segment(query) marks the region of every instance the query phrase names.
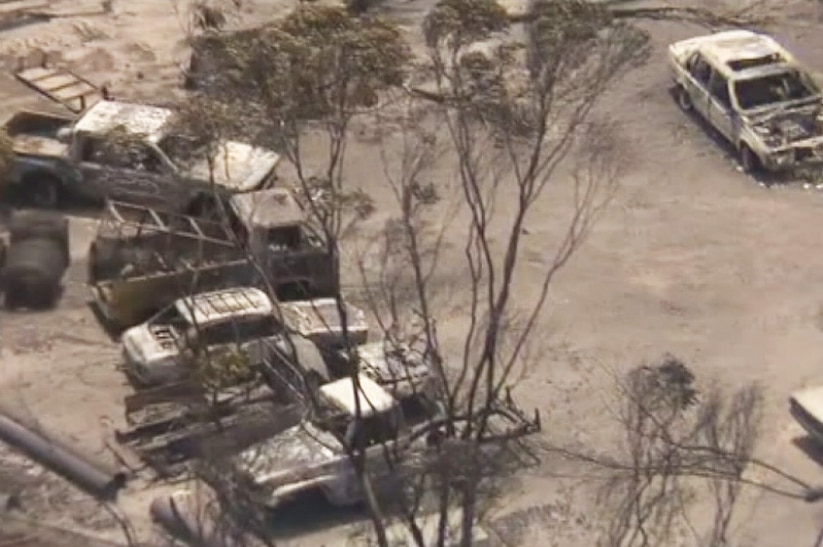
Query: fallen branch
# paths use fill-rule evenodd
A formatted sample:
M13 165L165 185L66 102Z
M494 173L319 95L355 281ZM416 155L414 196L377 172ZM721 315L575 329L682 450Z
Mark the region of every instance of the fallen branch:
M662 6L660 7L626 8L610 8L609 11L614 19L635 19L659 21L673 21L693 23L707 28L724 27L761 27L773 22L774 17L767 15L754 15L753 5L743 10L724 12L709 9L689 7L674 7ZM536 19L536 15L529 10L524 13L510 14L509 21L515 24L530 23Z
M700 8L682 7L659 7L655 8L618 8L610 10L615 19L624 19L628 18L664 21L674 21L687 22L708 27L720 27L724 26L741 27L750 27L763 26L773 21L773 17L765 16L759 17L752 14L753 10L749 9L723 13L723 12Z

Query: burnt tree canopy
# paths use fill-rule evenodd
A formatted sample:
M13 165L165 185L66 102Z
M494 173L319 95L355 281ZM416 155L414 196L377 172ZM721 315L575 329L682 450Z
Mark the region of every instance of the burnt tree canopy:
M267 119L278 118L282 121L313 120L338 116L357 108L373 106L381 89L402 83L410 56L405 42L397 26L378 17L353 17L342 8L306 5L296 9L282 20L257 29L230 34L211 33L195 40L192 70L189 74L189 81L194 87L225 101L249 100L265 110Z

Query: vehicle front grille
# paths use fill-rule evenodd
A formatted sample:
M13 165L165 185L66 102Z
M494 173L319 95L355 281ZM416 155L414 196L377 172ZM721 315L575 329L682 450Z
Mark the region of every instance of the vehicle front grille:
M815 156L814 150L811 148L797 148L796 151L796 157L795 155L797 161L805 161L811 159Z

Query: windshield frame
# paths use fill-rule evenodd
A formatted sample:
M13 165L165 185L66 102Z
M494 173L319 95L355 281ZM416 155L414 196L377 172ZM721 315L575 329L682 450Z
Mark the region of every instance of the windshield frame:
M158 152L162 154L168 161L172 165L177 169L184 168L188 168L202 160L207 158L209 153L209 139L204 136L190 136L177 133L169 133L161 137L154 145ZM184 153L168 145L177 140L184 140L182 139L195 143L193 147Z
M730 83L732 99L737 110L742 113L749 114L802 105L816 101L820 101L823 95L819 86L807 72L798 67L786 65L779 70L756 73L746 77L732 79ZM778 100L746 108L742 106L740 100L739 85L760 80L776 79L790 74L799 81L810 94L801 98Z

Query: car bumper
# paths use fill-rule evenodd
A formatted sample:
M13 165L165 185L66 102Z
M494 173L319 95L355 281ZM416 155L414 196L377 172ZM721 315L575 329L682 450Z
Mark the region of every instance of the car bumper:
M781 154L777 153L767 155L761 159L761 163L766 170L773 172L788 172L800 169L815 168L823 167L823 149L816 150L805 148L799 148Z
M137 361L126 347L123 347L121 351L121 358L126 373L138 386L145 387L152 387L163 383L163 379L155 377L146 366Z
M132 356L127 348L123 347L121 350L121 359L125 372L129 376L139 384L144 386L148 383L146 378L141 372L141 368Z

